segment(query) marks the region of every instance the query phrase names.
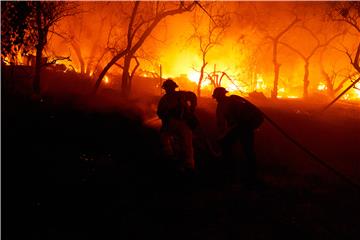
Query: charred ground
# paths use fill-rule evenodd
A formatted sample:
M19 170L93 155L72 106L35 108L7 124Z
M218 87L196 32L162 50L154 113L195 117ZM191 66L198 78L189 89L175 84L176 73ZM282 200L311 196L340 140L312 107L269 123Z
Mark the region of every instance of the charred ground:
M347 184L317 163L291 143L267 122L257 132L256 146L260 175L265 185L258 189L247 189L240 183L227 183L217 169L222 163L197 148L196 160L206 165L196 179L181 178L174 173L169 162L162 157L158 131L156 123L149 127L145 123L154 116L154 108L159 97L147 95L130 101L119 98L114 91L100 93L95 97L58 89L41 99L31 98L28 94L15 91L4 91L2 100L3 144L3 192L5 207L5 228L8 239L146 239L152 237L160 239L261 239L358 239L360 218L359 190ZM309 102L280 100L255 102L269 116L298 141L341 172L358 183L360 170L359 159L360 113L359 106L340 103L321 115L318 111L324 105L318 101ZM214 110L215 104L212 99L203 98L199 100L198 116L206 136L212 143L216 144Z

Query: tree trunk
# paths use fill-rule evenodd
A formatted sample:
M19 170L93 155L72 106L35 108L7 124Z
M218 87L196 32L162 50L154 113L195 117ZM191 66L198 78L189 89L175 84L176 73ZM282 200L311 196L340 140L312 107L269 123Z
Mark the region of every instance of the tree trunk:
M129 54L125 56L124 60L124 64L122 78L122 93L125 95L123 96L127 96L129 95L131 90L130 75L129 73L131 61L132 56Z
M274 79L273 88L271 92L271 98L275 99L277 98L278 90L278 84L280 68L280 64L277 61L277 42L275 42L273 48L273 56L274 74Z
M74 42L71 43L71 44L78 58L80 65L80 73L83 74L85 73L85 64L84 60L82 56L81 50L79 44L78 44Z
M39 43L37 47L36 48L36 58L35 73L33 81L33 89L35 94L40 95L41 91L41 85L40 87L41 82L41 78L40 73L41 75L42 61L42 52L44 47L42 43Z
M129 25L128 30L128 36L127 38L128 42L127 47L115 56L105 67L100 74L96 82L93 90L93 94L96 93L101 83L103 78L108 70L121 58L128 54L130 55L128 62L124 59L124 72L122 82L122 90L129 93L130 91L130 84L128 84L129 72L131 58L142 45L144 42L161 20L165 19L166 17L176 15L185 12L191 11L197 2L195 1L187 7L184 7L184 3L181 1L179 7L174 9L168 10L158 14L149 24L149 25L140 35L139 39L133 45L134 37L136 35L132 35L133 22L137 13L137 9L140 3L139 1L136 1L134 6ZM125 66L128 63L128 67Z
M203 63L202 67L201 67L199 79L197 89L197 94L199 98L201 95L201 86L204 74L204 70L207 64L208 63Z
M93 94L97 94L96 93L101 83L103 78L106 74L109 69L121 58L126 54L127 50L123 50L123 51L114 56L111 60L104 68L97 79L93 90Z
M303 83L304 81L303 92L303 98L308 98L308 89L310 81L309 80L309 63L310 62L306 61L304 67L304 76Z
M326 84L327 89L326 90L327 94L330 98L334 98L335 96L335 91L332 84Z
M41 7L41 2L36 2L36 14L37 32L38 36L36 48L36 58L35 69L35 73L33 81L33 90L35 94L40 95L41 91L40 83L41 81L41 76L40 76L42 64L42 52L44 48L46 39L44 40L44 31L43 33L41 18L42 20Z
M280 64L274 64L274 79L273 90L271 92L271 98L275 99L277 98L278 90L278 83L280 68Z
M324 77L326 85L326 91L328 96L332 98L335 96L335 92L334 87L330 78L328 74L323 70L322 69L322 74Z

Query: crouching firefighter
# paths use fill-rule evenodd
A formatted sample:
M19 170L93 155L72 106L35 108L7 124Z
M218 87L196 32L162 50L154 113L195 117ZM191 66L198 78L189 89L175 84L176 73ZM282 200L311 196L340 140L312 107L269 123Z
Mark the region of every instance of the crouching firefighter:
M254 137L255 131L262 123L264 119L262 112L254 105L243 98L236 95L226 96L227 91L224 87L219 87L214 89L212 97L217 101L216 117L220 135L219 140L225 164L225 171L233 177L241 172L241 176L245 182L251 184L257 182L257 176L256 157L254 149ZM242 165L238 159L234 159L232 154L236 143L240 143L242 147L245 158Z
M162 85L162 87L165 91L165 93L160 100L158 104L157 114L162 121L161 133L161 137L165 154L170 158L172 158L176 160L175 164L178 171L183 172L194 171L195 167L193 145L193 138L192 129L195 129L198 124L197 118L195 116L195 109L197 105L197 97L192 91L178 91L174 90L179 86L171 79L167 79Z

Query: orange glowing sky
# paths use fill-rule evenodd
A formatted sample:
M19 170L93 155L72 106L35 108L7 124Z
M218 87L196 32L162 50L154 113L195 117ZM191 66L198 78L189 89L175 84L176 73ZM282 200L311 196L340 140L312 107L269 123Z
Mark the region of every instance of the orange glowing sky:
M282 29L293 19L295 13L303 22L286 33L282 40L306 54L310 52L316 42L300 25L304 24L318 33L319 39L323 41L342 30L340 26L333 23L324 22L321 12L328 7L324 2L291 3L231 2L226 3L214 2L215 8L231 16L231 25L225 32L224 36L219 43L210 50L207 57L208 64L205 71L209 73L213 71L215 64L217 70L224 71L246 91L250 91L262 81L263 91L268 95L271 89L273 78L272 45L267 36L273 36ZM140 69L154 72L158 72L161 63L163 77L177 77L185 74L190 80L195 81L201 66L201 58L197 40L189 39L193 32L192 21L194 13L187 13L182 15L173 16L160 23L138 53L140 60ZM59 32L69 34L79 43L81 52L89 70L93 71L97 63L102 67L110 58L110 53L107 54L99 61L106 46L111 25L113 28L113 34L120 37L126 28L126 20L123 25L117 17L120 12L117 3L88 2L80 5L87 10L80 16L70 17L60 23L58 27ZM280 95L286 90L288 96L301 96L304 67L304 62L299 55L284 46L280 46L278 60L281 65L279 85ZM360 38L348 29L349 33L337 38L324 53L323 62L329 72L347 73L353 70L346 55L338 50L345 45L350 49L355 47ZM71 55L72 60L71 64L79 71L79 62L73 49L69 43L55 35L52 35L47 49L49 54L60 55ZM310 88L316 91L323 83L319 64L320 50L310 60ZM202 29L206 29L209 19L202 11ZM121 70L114 66L109 73L120 74ZM110 37L110 43L115 43L115 37ZM224 85L230 88L232 84L224 82Z

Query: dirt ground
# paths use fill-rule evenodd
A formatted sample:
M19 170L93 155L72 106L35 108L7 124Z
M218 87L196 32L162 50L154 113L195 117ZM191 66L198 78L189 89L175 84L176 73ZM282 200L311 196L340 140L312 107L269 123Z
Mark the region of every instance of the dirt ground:
M230 181L218 170L222 160L212 158L202 149L196 149L196 160L208 167L192 177L179 176L171 168L171 162L162 156L158 128L160 122L153 117L158 97L138 99L131 102L104 105L99 99L86 99L54 100L54 98L34 99L6 96L2 102L3 203L5 204L3 222L7 239L222 239L360 239L360 105L339 103L323 113L319 112L323 103L286 100L254 102L290 136L303 146L355 184L351 185L324 167L290 141L266 120L256 134L256 146L259 174L263 184L255 188L248 188L240 181ZM211 99L199 99L198 115L204 135L216 150L216 137L214 112L215 102Z

